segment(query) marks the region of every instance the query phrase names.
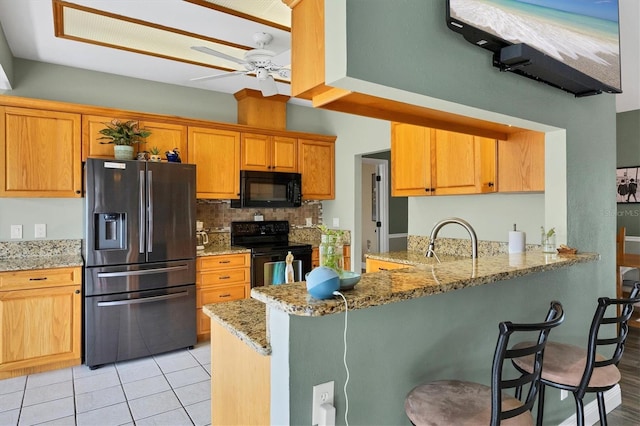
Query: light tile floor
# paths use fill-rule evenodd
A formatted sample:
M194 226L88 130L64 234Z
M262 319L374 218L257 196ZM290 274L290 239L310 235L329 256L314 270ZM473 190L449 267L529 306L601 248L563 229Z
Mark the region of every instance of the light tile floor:
M181 350L150 357L106 365L92 371L85 365L59 370L8 379L0 380L0 426L47 425L87 425L96 426L135 425L169 425L173 426L192 425L207 425L211 424L210 403L210 344L202 341L191 350Z

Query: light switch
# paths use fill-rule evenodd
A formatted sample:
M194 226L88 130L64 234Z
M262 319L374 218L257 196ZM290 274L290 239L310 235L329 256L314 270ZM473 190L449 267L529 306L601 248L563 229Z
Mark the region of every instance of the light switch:
M35 224L34 230L34 234L35 238L46 238L46 224Z
M338 228L340 226L339 219L340 218L334 217L333 220L333 226L334 228Z

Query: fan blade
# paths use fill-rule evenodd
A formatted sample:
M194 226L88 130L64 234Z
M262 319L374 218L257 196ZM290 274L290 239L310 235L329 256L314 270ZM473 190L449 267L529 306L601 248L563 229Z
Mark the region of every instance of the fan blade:
M225 59L243 65L247 64L246 60L239 59L221 52L219 52L204 46L192 46L191 49L223 59Z
M278 94L277 86L272 76L270 75L263 79L259 79L259 85L262 93L264 97L272 96Z
M235 75L248 74L248 72L246 71L233 71L235 72L230 72L222 74L212 75L194 78L190 79L190 81L198 81L222 78L233 76Z

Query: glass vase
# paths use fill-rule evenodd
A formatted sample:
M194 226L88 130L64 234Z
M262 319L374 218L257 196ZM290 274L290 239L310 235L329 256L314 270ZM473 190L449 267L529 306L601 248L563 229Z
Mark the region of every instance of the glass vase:
M319 248L319 265L334 269L341 277L343 270L343 246L342 241L338 236L323 234L321 237L321 242Z
M542 232L541 239L542 253L556 253L556 234L548 235L544 232Z

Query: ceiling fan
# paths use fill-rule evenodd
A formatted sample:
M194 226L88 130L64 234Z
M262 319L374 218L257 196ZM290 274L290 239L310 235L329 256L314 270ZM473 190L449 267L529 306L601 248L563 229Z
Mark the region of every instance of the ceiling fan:
M272 51L264 48L271 42L273 38L270 34L262 32L258 32L253 35L253 39L259 48L245 52L244 60L212 49L204 46L192 46L191 49L243 65L247 70L240 70L222 74L199 77L190 80L195 81L214 79L228 77L236 75L255 75L258 81L262 93L264 97L276 95L278 92L276 84L272 74L285 78L289 77L290 69L286 68L271 61L276 54Z

